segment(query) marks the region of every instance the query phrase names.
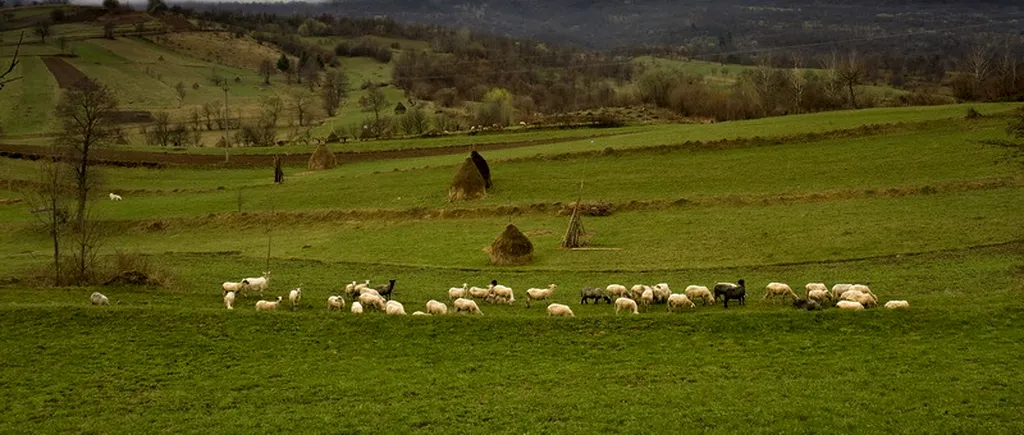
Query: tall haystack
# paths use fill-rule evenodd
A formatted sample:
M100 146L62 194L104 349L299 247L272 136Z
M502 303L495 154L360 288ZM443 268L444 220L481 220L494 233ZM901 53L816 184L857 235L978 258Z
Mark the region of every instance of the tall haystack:
M308 170L322 170L335 168L337 164L337 160L334 154L329 149L326 144L319 144L312 154L308 164Z
M470 158L467 158L461 167L453 180L449 190L448 197L448 201L473 200L483 198L486 194L486 184L483 178Z
M585 232L582 223L580 209L581 204L578 200L575 207L574 207L570 217L568 228L561 245L564 248L575 248L582 247L586 242L582 239Z
M477 151L473 150L471 153L470 157L485 182L485 188L490 189L492 186L492 184L489 166L486 161Z
M509 224L505 229L492 243L489 250L490 260L492 264L506 265L520 265L532 262L533 244L515 225Z

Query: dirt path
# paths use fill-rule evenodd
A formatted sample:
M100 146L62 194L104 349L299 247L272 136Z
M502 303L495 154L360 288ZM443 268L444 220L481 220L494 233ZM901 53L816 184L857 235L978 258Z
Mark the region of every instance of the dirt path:
M79 70L59 57L49 56L40 57L41 59L57 81L60 88L66 89L87 76Z

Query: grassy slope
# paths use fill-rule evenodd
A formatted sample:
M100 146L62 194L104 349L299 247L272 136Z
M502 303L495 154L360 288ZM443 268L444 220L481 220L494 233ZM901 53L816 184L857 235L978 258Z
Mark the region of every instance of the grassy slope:
M21 77L21 79L5 86L4 90L0 95L0 127L5 134L14 134L33 133L48 129L55 123L53 118L52 111L58 97L57 83L43 63L39 58L24 57L11 75Z

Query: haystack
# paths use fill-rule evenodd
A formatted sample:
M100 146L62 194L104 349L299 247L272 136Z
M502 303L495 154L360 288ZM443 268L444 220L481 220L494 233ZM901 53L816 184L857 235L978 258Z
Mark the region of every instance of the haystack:
M492 186L492 184L489 167L486 161L477 151L473 150L471 153L470 157L485 182L485 188L490 189Z
M319 144L312 154L308 164L308 170L322 170L335 168L337 164L337 160L335 156L325 144Z
M515 225L509 224L505 229L492 243L489 250L491 264L510 265L518 265L532 263L533 244Z
M579 202L577 202L577 206L574 207L570 217L569 224L567 231L561 245L564 248L578 248L584 246L585 242L582 238L585 232L582 223Z
M486 194L486 184L483 178L470 158L467 158L461 167L453 180L449 190L448 197L448 201L469 200L473 200L483 198Z

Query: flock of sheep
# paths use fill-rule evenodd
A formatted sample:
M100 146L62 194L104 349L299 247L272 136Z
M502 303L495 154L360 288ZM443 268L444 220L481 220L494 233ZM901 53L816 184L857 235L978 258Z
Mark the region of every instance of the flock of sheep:
M629 287L614 283L604 288L585 287L580 292L581 304L605 302L614 305L616 314L623 310L638 315L641 310L648 311L653 304L664 304L668 312L697 307L695 301L700 301L702 305L712 305L721 300L726 309L731 300L745 305L746 297L745 281L741 279L737 283L719 282L712 289L698 285L690 285L681 293L673 293L667 282L651 286L640 284ZM772 282L767 285L762 299L792 297L794 307L810 310L818 310L832 306L844 310L861 310L878 307L878 298L866 284L835 284L830 290L822 283L809 283L805 285L806 294L802 298L785 283ZM346 308L345 296L351 300L350 311L357 314L372 310L394 315L407 315L403 304L390 298L395 286L395 279L373 288L368 280L361 283L354 281L345 286L343 295L332 295L327 300L328 311L340 311ZM515 291L493 280L487 287L471 287L465 282L462 287L452 287L446 293L455 313L483 314L477 301L510 306L516 302ZM224 306L233 310L237 294L254 293L263 294L270 286L270 272L264 272L262 276L243 279L238 282L224 282L222 286ZM533 303L549 300L558 286L551 283L547 288L531 288L523 292L527 309ZM445 315L450 310L445 303L432 299L424 304L424 311L414 311L413 315ZM573 309L563 304L552 303L547 306L548 316L574 317ZM254 305L257 311L276 311L285 298L280 296L275 300L260 300ZM302 301L302 288L289 290L288 300L293 311ZM908 301L892 300L883 305L888 309L909 308ZM93 304L108 304L106 297L95 292L92 297Z

